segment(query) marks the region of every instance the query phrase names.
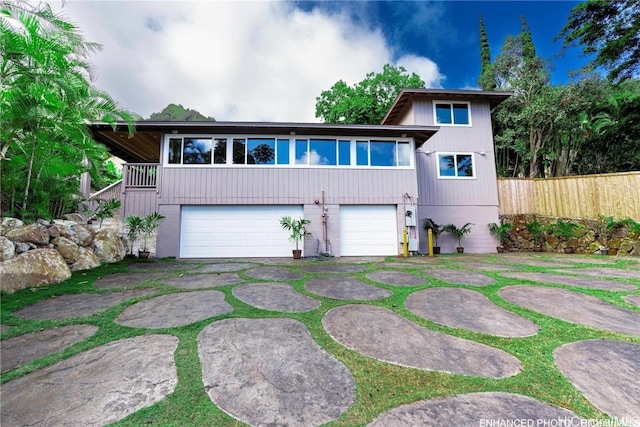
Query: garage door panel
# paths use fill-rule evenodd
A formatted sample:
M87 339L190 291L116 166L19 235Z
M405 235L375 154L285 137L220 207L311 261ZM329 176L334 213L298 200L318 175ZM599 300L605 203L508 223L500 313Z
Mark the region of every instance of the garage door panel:
M365 256L398 255L397 209L396 205L355 205L349 206L341 205L340 210L340 255L345 256Z

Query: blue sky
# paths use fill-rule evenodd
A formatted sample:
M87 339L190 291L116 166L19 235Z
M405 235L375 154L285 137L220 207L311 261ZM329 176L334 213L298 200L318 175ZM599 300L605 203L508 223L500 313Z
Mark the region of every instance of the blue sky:
M277 1L158 1L68 0L64 3L54 0L51 5L79 27L89 41L101 43L105 49L90 59L96 71L96 85L110 93L122 107L146 117L173 102L223 121L258 121L315 122L315 98L340 79L354 85L368 73L381 71L384 64L401 65L420 75L428 87L458 89L476 88L479 71L479 16L483 14L493 56L497 55L506 36L520 33L520 15L525 15L540 56L553 59L561 50L561 41L553 41L565 24L570 10L579 2L571 1L345 1L321 2ZM564 58L554 59L553 83L567 83L567 72L587 62L574 48Z

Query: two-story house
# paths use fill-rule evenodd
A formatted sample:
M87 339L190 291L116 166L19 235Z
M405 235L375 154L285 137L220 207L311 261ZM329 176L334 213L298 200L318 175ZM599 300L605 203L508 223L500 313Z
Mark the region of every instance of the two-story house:
M107 125L95 124L90 127L96 140L105 144L113 154L127 161L123 174L121 216L144 215L156 210L166 218L158 232L156 250L157 257L201 258L290 256L292 246L279 223L282 216L303 217L312 221L309 229L313 237L304 243L304 254L329 253L336 256L397 255L402 251L402 233L406 229L411 251L427 252L426 238L421 226L423 219L429 217L440 223L475 223L464 243L467 252L493 252L497 243L489 234L487 224L498 221L498 200L490 110L510 96L510 92L490 92L463 90L403 90L380 125L342 125L294 123L204 122L137 122L135 134L130 138L123 124L114 129ZM445 252L455 252L456 241L443 235L439 242Z

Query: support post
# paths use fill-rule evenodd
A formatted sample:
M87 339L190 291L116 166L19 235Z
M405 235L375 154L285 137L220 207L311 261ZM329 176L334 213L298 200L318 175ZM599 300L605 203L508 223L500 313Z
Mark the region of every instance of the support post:
M428 229L427 235L428 233L428 253L429 257L433 257L434 256L433 249L433 236L432 229Z

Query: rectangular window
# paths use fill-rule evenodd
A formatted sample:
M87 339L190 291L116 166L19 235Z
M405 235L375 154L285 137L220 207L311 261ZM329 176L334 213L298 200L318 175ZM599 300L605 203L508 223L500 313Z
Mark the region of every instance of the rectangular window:
M372 140L370 143L370 161L371 166L396 166L396 141L376 141Z
M289 164L289 139L277 139L277 145L276 150L277 156L276 163L280 165L284 165Z
M212 146L212 138L184 138L183 155L183 164L211 164Z
M438 178L475 178L473 160L473 155L469 153L438 153Z
M245 139L233 139L233 164L246 164L246 144Z
M247 141L247 164L270 165L275 164L275 138L249 138Z
M338 143L338 159L339 165L351 165L351 144L349 140L340 140Z
M397 147L398 151L398 159L397 166L410 166L411 163L410 158L411 154L410 147L410 142L399 142Z
M435 125L452 125L467 126L471 125L470 110L470 104L465 102L453 103L455 102L444 102L438 101L434 103L434 109Z
M182 138L172 138L169 140L168 163L171 164L181 164L182 152Z
M369 165L369 156L368 158L369 150L368 146L369 142L367 141L356 141L356 164L359 166L365 166Z
M308 140L304 139L295 139L295 155L296 159L295 163L304 165L308 164Z
M309 165L330 165L335 166L337 163L337 156L336 139L311 139L309 143Z
M226 152L227 142L226 138L216 138L214 141L214 164L226 164L227 153Z

